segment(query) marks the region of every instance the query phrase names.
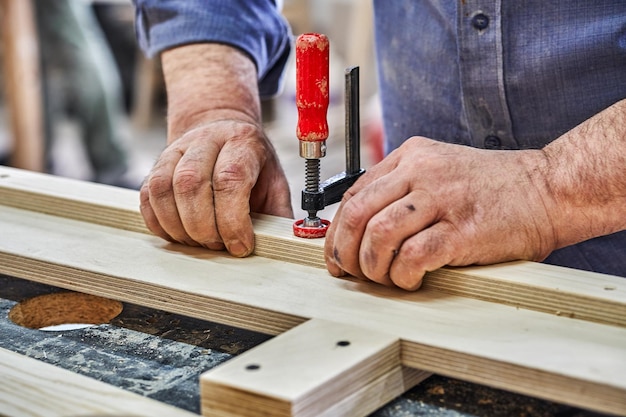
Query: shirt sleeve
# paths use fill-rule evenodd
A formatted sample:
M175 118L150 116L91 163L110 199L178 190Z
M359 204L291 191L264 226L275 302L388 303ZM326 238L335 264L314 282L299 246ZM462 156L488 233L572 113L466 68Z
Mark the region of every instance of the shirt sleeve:
M222 43L238 48L249 55L256 65L259 79L259 88L261 97L270 97L279 92L282 86L284 68L291 49L292 35L288 24L282 16L276 3L271 0L133 0L136 12L136 35L141 48L150 58L167 49L186 44L208 42Z

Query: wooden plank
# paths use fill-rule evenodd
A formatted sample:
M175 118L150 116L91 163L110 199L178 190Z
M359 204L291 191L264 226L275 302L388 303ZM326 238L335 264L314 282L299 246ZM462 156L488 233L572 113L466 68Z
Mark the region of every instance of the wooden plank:
M412 293L350 279L335 279L322 269L254 256L246 259L233 258L224 254L165 242L152 236L0 205L0 272L61 287L256 330L279 333L311 318L323 319L392 335L400 339L402 364L407 366L604 412L626 415L626 329L447 294L429 289Z
M190 417L194 414L124 390L113 386L4 349L0 349L0 414L9 417L60 417L85 415L129 416L127 415L152 417L157 416Z
M202 375L201 382L202 414L207 415L232 416L332 416L365 415L370 413L423 380L431 374L402 368L400 361L400 346L398 338L364 329L323 320L313 319L257 347Z
M427 275L423 287L451 294L514 306L521 308L601 323L626 326L626 279L530 262L513 262L494 266L458 268L442 268ZM144 224L138 209L138 192L124 189L8 168L0 166L0 204L142 233L149 233ZM256 243L255 255L321 268L325 268L323 257L323 239L313 240L294 237L291 231L292 220L268 216L257 216L254 220Z

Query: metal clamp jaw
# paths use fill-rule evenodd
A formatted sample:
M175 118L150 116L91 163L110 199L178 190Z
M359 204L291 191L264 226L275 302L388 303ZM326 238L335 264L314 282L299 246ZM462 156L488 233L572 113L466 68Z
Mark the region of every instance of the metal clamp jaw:
M302 193L301 207L309 213L310 217L314 217L318 211L322 210L327 206L341 201L343 195L365 171L360 166L360 131L359 92L359 67L351 67L346 69L345 76L345 136L346 170L321 183L316 191L304 189Z

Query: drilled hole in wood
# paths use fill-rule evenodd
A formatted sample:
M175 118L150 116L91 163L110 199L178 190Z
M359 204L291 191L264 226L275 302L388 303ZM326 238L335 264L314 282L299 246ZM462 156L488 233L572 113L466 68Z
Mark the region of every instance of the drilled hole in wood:
M248 364L245 369L251 371L259 370L262 367L258 364Z
M73 292L62 292L34 297L17 304L9 311L9 318L15 323L27 328L52 331L67 330L88 327L95 325L107 323L120 314L123 308L122 303L117 301L86 294Z
M344 347L349 346L351 342L344 340L337 342L337 346Z

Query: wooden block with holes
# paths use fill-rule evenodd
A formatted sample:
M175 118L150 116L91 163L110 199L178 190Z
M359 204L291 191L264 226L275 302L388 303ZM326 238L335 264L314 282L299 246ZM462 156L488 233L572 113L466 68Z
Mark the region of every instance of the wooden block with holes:
M206 373L201 378L202 414L214 416L325 416L366 415L420 382L430 374L403 367L401 363L399 338L393 336L343 324L313 319L239 356L220 367Z
M280 336L203 377L202 394L206 413L220 415L245 412L244 398L266 407L268 415L365 414L419 381L419 369L511 391L615 415L626 415L626 281L622 278L527 262L468 268L443 268L426 275L424 289L411 293L349 278L337 279L325 272L322 254L323 242L297 239L291 235L291 220L265 216L254 218L257 247L256 256L238 260L222 253L168 243L146 232L138 210L138 192L0 167L0 273L87 293ZM347 338L355 358L338 360L344 352L335 343ZM255 374L244 367L255 363L261 366ZM363 409L360 404L369 399L373 402ZM372 337L366 344L352 342Z

